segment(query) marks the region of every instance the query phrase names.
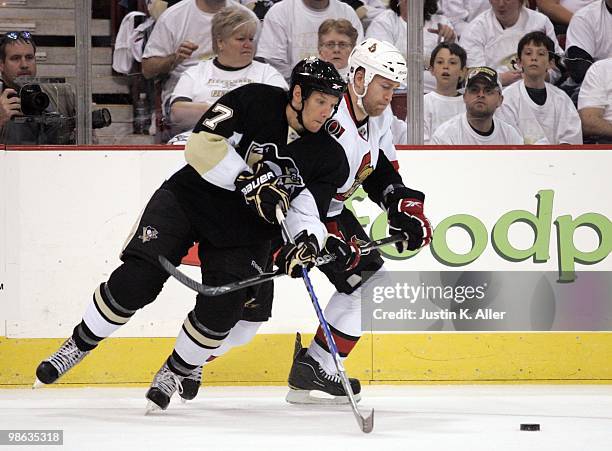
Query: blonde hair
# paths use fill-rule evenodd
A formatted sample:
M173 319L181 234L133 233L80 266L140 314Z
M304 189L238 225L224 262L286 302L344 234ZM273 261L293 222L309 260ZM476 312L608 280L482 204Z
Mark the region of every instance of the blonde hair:
M318 39L319 47L322 43L323 36L333 31L348 36L350 40L353 47L355 46L358 36L358 31L354 27L351 22L346 19L328 19L322 22L318 30Z
M239 27L246 25L251 25L256 32L258 21L250 12L242 8L232 7L225 7L215 14L212 21L211 33L212 37L212 47L215 54L218 54L218 40L228 39Z

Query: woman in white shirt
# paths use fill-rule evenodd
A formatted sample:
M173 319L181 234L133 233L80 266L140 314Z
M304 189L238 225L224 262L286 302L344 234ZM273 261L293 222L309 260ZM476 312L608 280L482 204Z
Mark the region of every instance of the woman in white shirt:
M233 7L227 7L218 12L213 18L211 31L213 40L213 49L216 55L213 59L203 61L185 71L179 80L171 96L171 118L173 129L177 131L191 130L203 114L224 94L240 86L250 83L263 83L288 89L285 81L279 72L270 65L253 60L255 53L255 44L254 39L257 29L257 22L247 11ZM183 132L179 137L172 138L171 143L181 143L189 136Z

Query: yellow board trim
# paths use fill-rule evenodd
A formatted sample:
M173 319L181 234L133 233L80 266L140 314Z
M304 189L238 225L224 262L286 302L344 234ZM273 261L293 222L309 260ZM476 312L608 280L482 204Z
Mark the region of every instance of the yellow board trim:
M348 375L359 378L365 384L411 384L564 383L612 384L612 333L581 333L504 333L368 334L364 335L346 363ZM175 338L109 338L72 371L58 382L57 386L94 385L116 386L147 385L172 350ZM207 385L285 385L295 341L293 334L260 334L248 345L237 348L206 366L203 382ZM33 382L37 363L56 351L63 339L13 339L0 336L0 387L29 387ZM303 344L308 345L312 336L303 337Z

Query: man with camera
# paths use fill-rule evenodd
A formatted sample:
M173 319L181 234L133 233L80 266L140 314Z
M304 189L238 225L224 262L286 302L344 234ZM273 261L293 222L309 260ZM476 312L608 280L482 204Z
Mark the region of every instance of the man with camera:
M60 79L38 78L35 56L36 46L29 31L11 31L0 36L0 142L7 144L74 144L76 139L76 97L71 85ZM111 121L109 111L104 109L92 113L92 127L97 128L109 125Z
M14 85L15 78L22 76L36 76L35 45L29 32L25 31L20 32L8 32L1 38L0 45L0 69L2 86L0 88L2 92L0 96L0 130L3 130L7 123L13 116L22 115L20 98L17 94L15 83Z

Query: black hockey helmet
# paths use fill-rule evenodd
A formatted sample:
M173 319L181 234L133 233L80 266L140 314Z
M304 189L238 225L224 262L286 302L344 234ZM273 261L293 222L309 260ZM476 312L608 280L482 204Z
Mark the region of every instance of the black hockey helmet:
M291 75L289 95L292 96L295 85L300 85L302 92L302 100L305 100L314 90L335 96L340 98L346 90L347 84L332 64L324 61L316 57L312 56L304 59L297 63L293 69Z

